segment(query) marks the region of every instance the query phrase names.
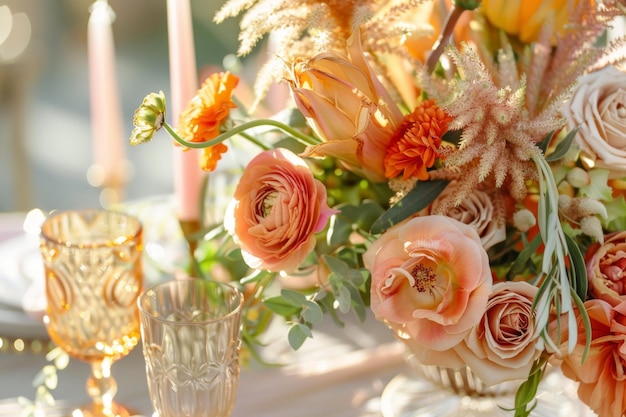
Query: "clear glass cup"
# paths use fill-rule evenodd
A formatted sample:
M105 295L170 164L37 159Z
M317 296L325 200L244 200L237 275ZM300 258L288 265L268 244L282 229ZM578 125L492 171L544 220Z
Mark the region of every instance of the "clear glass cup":
M40 249L44 263L47 307L44 321L51 340L73 357L90 363L91 373L87 381L87 391L93 402L80 409L83 416L127 417L131 413L113 400L118 388L111 372L112 364L130 353L140 340L139 315L136 299L142 291L142 223L136 218L120 212L96 209L62 211L51 214L42 224L40 236Z
M241 343L241 315L244 298L241 292L231 285L195 278L185 279L176 279L159 284L145 291L138 299L141 321L141 332L149 392L153 407L160 417L229 417L234 405L239 378L239 354Z

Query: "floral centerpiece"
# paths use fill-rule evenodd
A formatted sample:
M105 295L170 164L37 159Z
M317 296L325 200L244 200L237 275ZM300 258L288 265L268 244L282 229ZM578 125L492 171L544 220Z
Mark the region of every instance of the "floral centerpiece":
M341 323L341 314L353 311L363 319L368 308L409 344L421 363L449 367L468 366L486 385L521 378L514 415L529 415L539 382L549 362L559 365L566 376L579 382L579 398L601 417L618 417L626 414L626 291L624 285L626 262L626 74L618 66L624 62L626 39L606 37L614 19L624 14L624 2L582 0L517 2L462 0L452 2L345 0L249 1L230 0L217 12L216 22L242 14L239 55L247 55L266 34L275 40L275 51L258 73L255 85L256 101L246 108L233 95L240 77L229 71L209 75L174 128L167 122L164 93L149 93L135 114L131 144L146 143L163 126L181 146L203 149L202 168L212 172L231 143L244 139L259 148L245 165L222 223L207 226L200 233L194 273L218 279L236 280L249 293L243 340L252 348L274 315L283 316L289 325L288 339L297 350L326 313ZM291 91L292 105L272 118L254 117L273 82L282 82Z

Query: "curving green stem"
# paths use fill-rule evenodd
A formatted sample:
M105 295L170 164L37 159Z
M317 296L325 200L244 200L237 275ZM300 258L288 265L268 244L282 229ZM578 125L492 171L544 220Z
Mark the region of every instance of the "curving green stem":
M172 137L179 143L185 147L199 149L206 148L217 144L231 137L256 127L265 126L273 126L287 133L305 145L315 145L322 142L317 139L305 134L281 122L271 119L259 119L244 123L231 129L215 138L205 142L190 142L182 139L168 123L164 121L163 126ZM257 145L266 148L262 144L248 135L242 135Z

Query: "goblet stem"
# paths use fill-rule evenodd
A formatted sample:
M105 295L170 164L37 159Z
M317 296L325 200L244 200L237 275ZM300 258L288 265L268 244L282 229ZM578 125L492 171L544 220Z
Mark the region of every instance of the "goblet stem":
M109 357L102 360L96 360L91 362L91 373L86 383L87 392L92 400L91 406L83 413L85 417L129 417L129 412L112 400L117 392L117 384L111 373L112 360Z

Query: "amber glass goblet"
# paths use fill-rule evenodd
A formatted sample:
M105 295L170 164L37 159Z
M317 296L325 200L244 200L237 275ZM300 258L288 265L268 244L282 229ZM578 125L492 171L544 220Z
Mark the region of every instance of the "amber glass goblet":
M137 298L142 290L142 225L137 218L118 212L97 209L56 212L49 216L42 225L40 237L40 248L44 261L47 307L45 321L51 340L73 357L89 363L91 367L91 374L87 381L87 391L93 402L80 409L84 417L124 417L130 414L124 407L114 402L117 386L111 372L111 364L130 353L140 340L140 330Z

